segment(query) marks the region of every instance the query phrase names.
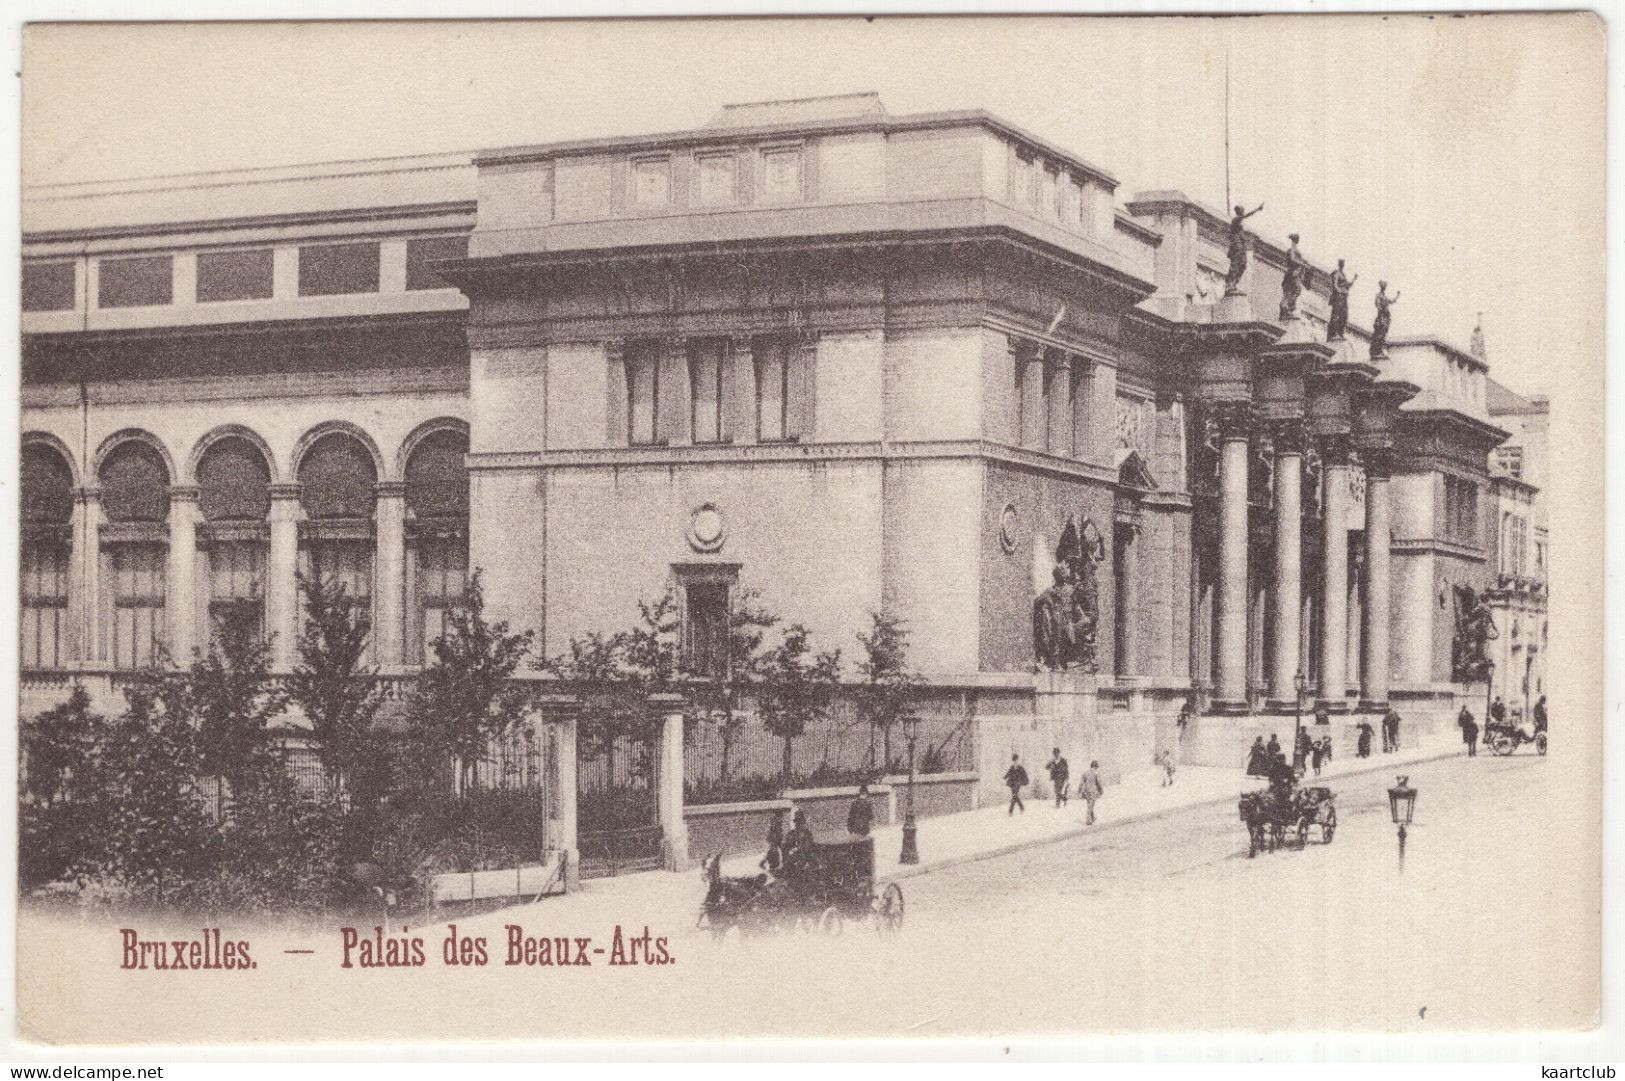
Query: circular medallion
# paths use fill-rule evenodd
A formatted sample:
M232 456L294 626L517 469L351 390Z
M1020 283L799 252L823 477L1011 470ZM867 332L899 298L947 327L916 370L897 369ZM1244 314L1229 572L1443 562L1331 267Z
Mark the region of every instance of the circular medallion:
M706 503L695 509L691 515L688 532L689 543L695 550L703 552L714 552L721 548L725 539L725 525L720 511L712 504Z
M1002 548L1008 553L1014 553L1017 541L1016 534L1018 515L1014 503L1007 503L1000 513L999 540Z

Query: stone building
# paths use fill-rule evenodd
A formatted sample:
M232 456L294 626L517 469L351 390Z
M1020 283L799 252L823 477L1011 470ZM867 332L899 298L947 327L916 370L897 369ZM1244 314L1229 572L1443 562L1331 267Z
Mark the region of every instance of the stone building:
M1286 248L1250 232L1248 269L1227 289L1227 218L1175 191L1122 195L1109 171L982 111L891 116L873 95L729 106L695 130L436 156L30 189L24 204L24 709L54 704L75 679L105 694L163 643L184 657L227 607L256 614L286 667L298 624L295 571L342 577L371 609L376 664L386 679L408 681L474 566L499 616L538 630L553 654L577 633L625 626L639 599L676 588L688 667L705 674L736 590L750 585L828 644L849 646L872 608L906 617L928 693L975 718L977 764L993 786L1012 749L1042 755L1056 742L1114 772L1142 768L1188 698L1198 714L1181 739L1187 760L1235 765L1254 734L1291 723L1299 672L1343 727L1392 701L1421 729L1452 716L1464 687L1452 665L1456 587L1492 588L1489 453L1506 435L1491 415L1486 362L1431 338L1395 338L1373 358L1363 328L1327 343L1329 271L1307 263L1295 312L1282 305ZM568 716L556 715L554 751L571 759Z

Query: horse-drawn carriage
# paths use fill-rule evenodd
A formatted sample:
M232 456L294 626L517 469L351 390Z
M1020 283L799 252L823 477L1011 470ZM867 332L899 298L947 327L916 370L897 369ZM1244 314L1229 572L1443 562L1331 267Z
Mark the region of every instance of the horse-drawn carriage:
M1305 846L1312 828L1319 826L1322 843L1331 844L1337 825L1335 798L1329 787L1298 788L1294 785L1274 784L1266 790L1241 794L1239 805L1240 816L1249 833L1249 859L1261 850L1273 851L1294 839L1298 848Z
M902 888L894 881L877 888L873 837L816 842L791 854L780 876L723 877L720 852L702 861L702 874L708 890L696 925L710 930L719 938L736 927L741 934L792 929L816 929L828 934L841 934L846 923L871 920L878 933L896 932L902 927L904 908Z
M1548 748L1548 738L1546 730L1538 725L1533 735L1518 725L1504 722L1497 722L1492 720L1486 725L1484 741L1496 755L1505 756L1512 754L1520 746L1525 743L1533 744L1538 755L1545 756Z

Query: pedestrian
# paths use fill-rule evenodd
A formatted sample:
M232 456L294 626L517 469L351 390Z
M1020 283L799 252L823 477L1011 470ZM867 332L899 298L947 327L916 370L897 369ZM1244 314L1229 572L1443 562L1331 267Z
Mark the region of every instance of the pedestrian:
M1262 736L1257 736L1249 751L1246 766L1246 775L1252 777L1267 777L1269 773L1270 757L1264 744Z
M1330 736L1324 736L1321 741L1323 754L1323 761L1328 764L1331 762L1333 755L1333 743Z
M1272 733L1267 744L1266 749L1270 759L1272 762L1282 757L1281 746L1276 734Z
M1091 761L1089 768L1080 778L1079 791L1080 796L1085 800L1087 808L1087 814L1086 825L1096 822L1095 803L1103 794L1103 785L1098 770L1098 761Z
M1167 787L1172 785L1175 771L1174 757L1171 751L1165 749L1157 752L1153 758L1153 765L1161 768L1164 774L1162 786Z
M1311 746L1310 757L1311 767L1315 776L1320 776L1326 745L1323 741L1314 741Z
M1391 705L1385 717L1390 744L1390 750L1397 753L1400 749L1400 735L1401 715Z
M1300 728L1297 733L1295 740L1295 746L1293 760L1294 767L1297 771L1302 772L1311 753L1312 747L1312 741L1308 733Z
M1020 789L1029 783L1029 777L1019 761L1019 754L1013 754L1011 765L1004 775L1004 782L1011 792L1011 800L1007 814L1013 815L1018 807L1024 815L1025 807L1020 795Z
M1373 729L1369 722L1362 721L1358 726L1357 749L1357 758L1368 758L1371 752Z
M1546 703L1546 696L1542 695L1537 702L1533 709L1534 732L1538 734L1547 731L1548 717Z
M1046 767L1055 793L1055 805L1058 810L1067 803L1068 794L1069 768L1067 761L1061 754L1060 750L1057 746L1052 753L1052 759L1048 762Z
M1176 722L1178 733L1181 741L1186 734L1190 718L1195 711L1195 704L1194 697L1187 697L1180 709Z
M1472 712L1464 705L1458 715L1458 725L1461 729L1463 741L1467 747L1467 753L1469 757L1476 756L1479 727Z
M867 783L860 783L857 794L850 807L847 819L848 834L859 837L865 837L870 834L873 822L873 810L870 800L870 795Z

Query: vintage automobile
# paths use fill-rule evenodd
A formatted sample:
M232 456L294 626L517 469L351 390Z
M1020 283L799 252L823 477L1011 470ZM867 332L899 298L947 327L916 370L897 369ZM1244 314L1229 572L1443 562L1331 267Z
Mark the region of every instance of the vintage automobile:
M735 928L741 934L800 929L840 935L848 922L871 922L877 932L885 934L900 931L904 915L903 889L896 881L876 887L873 837L818 841L788 860L782 874L735 877L722 876L720 852L704 859L700 868L708 889L696 926L709 929L719 939Z

